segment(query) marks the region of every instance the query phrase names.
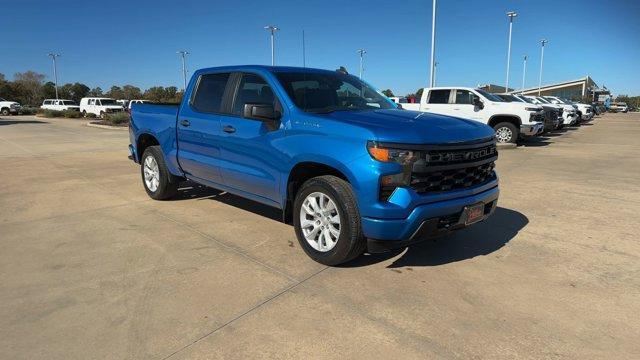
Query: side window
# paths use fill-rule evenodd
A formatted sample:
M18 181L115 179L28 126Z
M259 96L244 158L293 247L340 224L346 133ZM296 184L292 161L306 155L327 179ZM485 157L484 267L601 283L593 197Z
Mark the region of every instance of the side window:
M432 90L430 91L428 103L433 104L446 104L448 103L451 90L445 89L444 90L440 89L441 90Z
M263 78L254 74L244 74L241 79L233 105L232 114L240 116L242 115L245 104L249 103L258 104L270 104L276 106L276 98L271 88Z
M464 90L456 90L456 94L455 101L456 104L473 104L473 99L474 93L473 95L470 91Z
M50 100L46 100L45 102L44 100L44 105L51 105L51 101Z
M221 110L221 105L225 90L230 74L228 73L220 73L218 74L205 74L200 77L195 94L192 96L191 104L193 108L200 112L211 113L219 113Z
M95 105L100 106L101 106L101 101L100 99L96 99L95 101Z
M89 99L88 104L89 105L95 105L95 99Z

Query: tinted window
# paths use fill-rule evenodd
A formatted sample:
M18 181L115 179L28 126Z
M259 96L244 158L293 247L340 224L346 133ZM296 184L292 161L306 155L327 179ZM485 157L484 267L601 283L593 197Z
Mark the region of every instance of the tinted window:
M449 98L450 94L450 90L432 90L431 89L428 103L433 104L444 104L448 103Z
M192 100L192 106L197 110L201 112L213 113L217 113L221 112L221 105L226 85L230 75L229 73L222 73L220 74L206 74L201 76L195 93Z
M390 109L395 107L392 102L380 94L373 88L366 83L354 76L338 72L277 72L276 76L283 87L296 106L306 112L321 113L326 113L334 111L356 111L372 109Z
M242 115L244 105L248 103L257 104L270 104L275 106L275 96L270 86L260 76L253 74L244 74L240 83L234 103L232 113L236 115Z
M456 94L455 103L458 104L473 104L473 98L475 95L470 92L471 91L463 90L456 90Z
M44 105L50 105L53 103L49 100L45 100L47 101L44 101Z

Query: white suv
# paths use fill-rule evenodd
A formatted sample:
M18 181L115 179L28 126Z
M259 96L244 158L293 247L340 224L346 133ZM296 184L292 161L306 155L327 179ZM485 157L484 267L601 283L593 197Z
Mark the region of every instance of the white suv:
M543 99L553 104L562 106L564 110L563 117L565 117L564 125L573 125L577 123L579 119L578 111L578 107L570 103L564 101L557 97L553 96L541 96L541 100Z
M72 100L58 99L59 100L53 99L45 99L40 107L42 109L54 110L58 111L71 110L79 111L79 107L76 102Z
M404 109L422 111L473 120L484 123L492 127L496 132L496 138L498 142L515 143L519 137L536 136L544 130L544 111L541 106L520 102L506 102L500 98L483 90L465 87L439 87L437 88L424 88L422 96L419 104L402 104Z
M16 102L6 100L2 98L0 98L0 114L6 116L10 115L11 114L17 114L20 112L21 108L20 104Z
M93 114L102 118L107 114L116 112L120 112L124 110L122 106L117 103L116 100L109 98L82 98L80 104L80 110L85 117L88 114Z

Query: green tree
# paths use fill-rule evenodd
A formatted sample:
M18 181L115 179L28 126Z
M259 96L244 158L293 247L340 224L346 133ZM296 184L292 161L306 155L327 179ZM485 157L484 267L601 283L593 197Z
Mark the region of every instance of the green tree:
M124 85L122 89L123 93L123 98L126 99L131 100L136 99L140 99L143 97L142 94L141 89L135 86L129 85Z
M16 73L14 76L14 81L21 93L19 96L23 105L35 105L40 104L43 98L42 93L43 82L46 76L32 71L28 71L23 73Z
M122 88L121 88L118 86L112 86L109 91L105 94L106 96L115 99L124 99L124 94Z
M87 96L92 97L98 97L103 96L103 92L101 88L100 87L96 87L88 91Z
M76 82L69 87L70 97L70 99L75 101L79 103L80 101L83 97L87 97L90 91L90 88L84 84Z
M55 90L55 84L50 81L45 83L42 87L42 95L43 99L55 99L56 95Z
M382 92L385 96L389 97L393 97L395 96L392 91L393 90L387 89L385 90L382 91Z

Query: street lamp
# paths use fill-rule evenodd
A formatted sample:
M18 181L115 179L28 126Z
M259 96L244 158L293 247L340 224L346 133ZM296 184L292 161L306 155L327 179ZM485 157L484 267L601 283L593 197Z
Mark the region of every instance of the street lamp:
M186 65L186 56L190 54L188 51L182 50L183 51L178 51L177 54L181 55L182 61L183 84L183 91L186 92L187 81L187 77L186 72L187 74Z
M436 81L437 67L439 63L437 62L434 63L433 82L433 86L436 86Z
M432 0L432 23L431 46L430 70L430 82L429 80L430 87L433 87L435 83L435 41L436 19L436 0Z
M523 57L524 66L523 67L523 74L522 85L522 89L523 91L525 87L526 69L527 61L528 57L529 56L525 55Z
M359 52L360 59L359 74L359 78L362 79L363 71L363 55L367 53L366 50L362 49L358 49L357 52L358 54Z
M506 14L509 18L509 28L508 47L507 66L506 81L505 88L505 92L509 92L509 83L510 61L511 51L512 33L513 18L517 17L517 13L513 11L511 11Z
M548 41L547 39L542 39L540 40L541 46L541 55L540 70L539 77L538 96L542 95L541 94L541 85L543 68L544 50L545 44L549 42Z
M264 27L265 30L266 28L269 32L270 30L271 51L271 65L274 66L275 64L274 45L274 39L275 31L281 30L277 27L272 25L269 25Z
M60 54L50 53L47 55L52 58L53 64L54 73L55 89L56 100L58 100L58 88L57 71L56 58L61 56Z

